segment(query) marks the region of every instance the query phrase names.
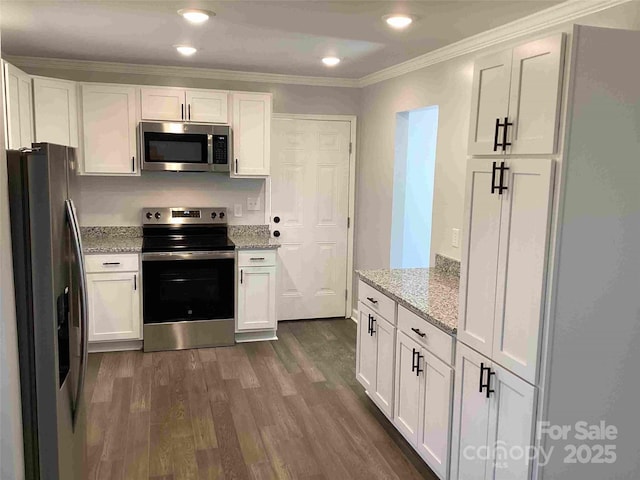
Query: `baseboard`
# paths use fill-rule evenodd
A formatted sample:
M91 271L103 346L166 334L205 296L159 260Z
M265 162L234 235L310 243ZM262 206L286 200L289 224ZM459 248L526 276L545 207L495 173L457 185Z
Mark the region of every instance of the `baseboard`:
M128 341L121 341L99 342L95 342L89 343L88 348L88 352L91 353L117 352L119 351L142 350L143 346L142 340L130 340Z
M358 321L358 311L355 307L352 312L351 320L352 319L357 325Z
M278 340L277 334L277 330L265 330L267 331L245 332L235 332L235 339L236 343L242 343L264 341L274 341Z

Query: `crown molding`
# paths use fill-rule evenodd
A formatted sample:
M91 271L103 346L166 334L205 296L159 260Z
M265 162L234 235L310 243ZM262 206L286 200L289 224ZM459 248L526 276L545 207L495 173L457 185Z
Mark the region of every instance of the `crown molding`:
M167 66L110 62L22 56L4 56L5 60L20 68L45 68L78 71L99 72L144 75L151 75L190 78L284 84L291 84L317 86L359 88L358 79L290 75L215 69L192 67Z
M495 45L512 40L565 23L570 22L578 18L604 10L629 2L634 0L569 0L559 4L501 26L494 28L393 66L378 71L360 78L358 83L361 88L390 79L442 62Z
M415 58L359 78L344 78L289 75L204 68L137 64L20 56L8 56L4 58L18 67L27 68L46 68L67 70L178 77L236 81L333 87L361 88L387 80L442 62L495 45L512 40L593 14L635 0L569 0L523 18L467 38Z

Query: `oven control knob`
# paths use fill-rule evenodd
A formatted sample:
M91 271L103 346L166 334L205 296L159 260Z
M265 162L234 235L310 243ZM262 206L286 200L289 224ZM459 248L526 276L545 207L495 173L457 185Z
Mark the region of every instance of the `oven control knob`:
M155 214L155 218L159 220L161 217L161 216L160 212L156 212Z
M154 216L153 215L151 212L147 212L146 214L146 218L149 219L150 219Z
M212 212L211 214L211 218L214 219L215 219L217 215L216 212Z
M219 217L221 219L223 219L225 217L225 213L224 212L220 212Z

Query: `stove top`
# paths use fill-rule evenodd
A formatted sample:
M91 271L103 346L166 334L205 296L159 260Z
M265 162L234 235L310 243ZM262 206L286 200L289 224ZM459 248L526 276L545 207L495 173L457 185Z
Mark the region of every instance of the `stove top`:
M236 245L227 237L226 208L147 208L143 209L143 252L170 252L234 250Z

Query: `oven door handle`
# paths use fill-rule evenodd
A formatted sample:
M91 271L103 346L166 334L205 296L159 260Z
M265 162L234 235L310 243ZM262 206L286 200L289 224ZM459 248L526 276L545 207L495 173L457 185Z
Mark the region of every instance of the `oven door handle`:
M142 253L142 261L163 261L186 260L205 260L228 259L235 259L235 251L209 251L201 252L197 251L195 252L171 252L149 253Z

